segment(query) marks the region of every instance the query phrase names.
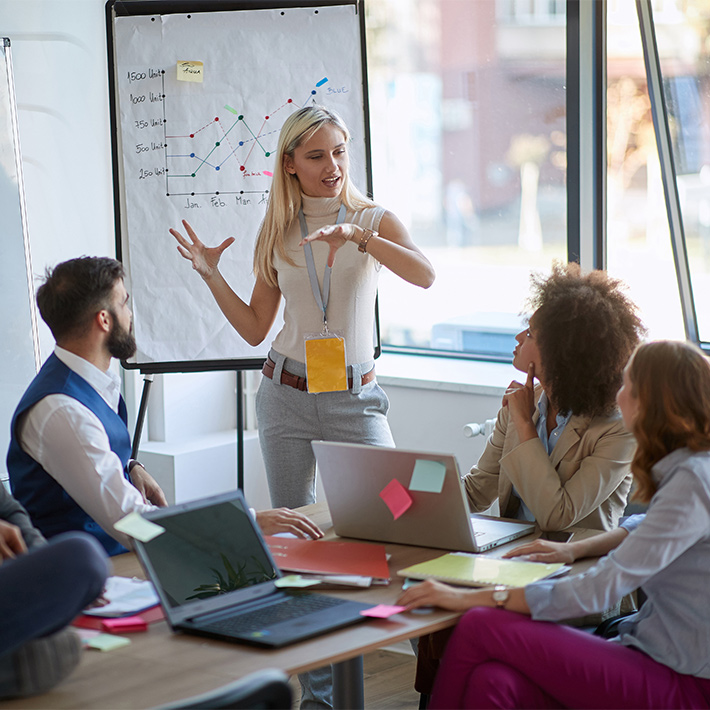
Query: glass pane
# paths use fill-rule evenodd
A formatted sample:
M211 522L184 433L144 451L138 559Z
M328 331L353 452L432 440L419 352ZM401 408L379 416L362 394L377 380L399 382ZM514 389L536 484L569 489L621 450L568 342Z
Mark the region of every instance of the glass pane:
M528 294L530 270L549 271L553 258L566 259L565 3L509 0L379 0L366 5L374 198L403 221L413 238L433 262L438 278L429 291L415 288L383 269L380 276L380 321L383 344L510 355L521 309Z
M710 342L710 311L704 307L710 297L710 34L710 6L704 0L689 0L677 1L665 0L663 4L653 5L654 21L671 136L671 142L677 176L677 181L700 340Z
M635 3L624 0L614 0L608 4L607 69L607 146L608 152L607 199L608 271L626 282L630 296L639 306L642 318L652 338L685 338L656 143L646 80L639 26ZM662 4L666 9L657 16L657 32L668 24L660 23L664 16L669 23L668 7L674 3L665 0Z

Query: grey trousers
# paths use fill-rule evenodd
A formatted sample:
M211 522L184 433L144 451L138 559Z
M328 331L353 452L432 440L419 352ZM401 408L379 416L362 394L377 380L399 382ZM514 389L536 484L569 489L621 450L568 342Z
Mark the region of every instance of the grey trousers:
M311 446L313 440L341 441L386 446L395 446L386 417L390 401L374 380L363 387L356 383L350 391L311 394L280 383L282 369L299 376L305 376L305 364L286 358L272 350L269 356L275 364L274 379L263 378L255 400L260 444L267 475L272 505L276 507L297 507L315 502L315 459ZM300 675L301 709L332 708L332 668L328 666ZM375 362L349 368L348 377L355 375L356 381L373 366Z
M295 375L305 376L305 365L271 351L270 356L275 363L274 379L263 378L255 400L260 443L266 470L272 506L293 508L315 502L315 460L310 441L320 440L360 443L385 446L395 446L386 416L389 408L388 397L375 380L362 387L356 385L348 391L311 394L279 383L282 368ZM352 367L357 372L366 373L375 363Z

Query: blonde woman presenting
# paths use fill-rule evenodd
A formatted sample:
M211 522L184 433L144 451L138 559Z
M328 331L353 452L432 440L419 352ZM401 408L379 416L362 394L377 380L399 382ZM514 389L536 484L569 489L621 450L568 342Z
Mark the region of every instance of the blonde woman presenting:
M171 228L181 255L190 261L210 289L223 313L240 335L253 347L263 341L274 323L281 300L285 298L284 325L273 342L256 402L259 430L273 506L296 507L314 502L315 468L310 441L320 439L394 445L386 419L387 397L374 380L373 321L379 263L409 282L425 288L434 281L433 267L414 244L399 219L363 196L349 180L348 129L337 115L320 106L308 106L292 114L283 125L278 144L273 182L265 217L257 238L254 257L256 280L249 304L236 295L218 268L220 257L235 239L231 237L215 247L205 247L189 224L183 221L186 236ZM324 331L324 320L329 332L343 335L347 362L347 389L314 394L307 389L304 337ZM311 245L316 279L314 284L306 260ZM329 270L330 290L325 294Z
M373 352L374 320L378 273L381 264L410 283L427 289L434 281L434 270L397 217L365 197L349 180L349 131L339 116L320 106L308 106L293 113L284 124L278 141L273 182L266 213L257 238L254 257L255 285L248 304L237 296L218 269L220 257L235 239L229 238L216 247L205 247L189 224L183 220L185 234L171 228L181 255L190 261L210 289L224 315L243 338L253 346L260 344L269 332L284 298L284 325L272 343L256 400L259 435L273 506L298 507L315 501L315 462L310 441L317 439L394 446L387 419L388 399L375 380Z

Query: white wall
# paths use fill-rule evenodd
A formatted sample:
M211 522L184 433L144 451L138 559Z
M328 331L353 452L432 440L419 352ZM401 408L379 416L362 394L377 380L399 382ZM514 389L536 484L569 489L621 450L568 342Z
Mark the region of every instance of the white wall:
M113 224L106 50L102 0L0 0L0 33L11 40L32 258L34 273L41 274L46 266L83 254L115 256ZM53 345L48 329L42 324L42 353L45 357Z
M104 0L0 0L0 35L10 37L13 60L33 273L39 277L47 266L81 255L115 256L115 245L107 57ZM212 373L201 375L167 375L154 402L160 416L165 412L165 421L155 428L158 439L180 441L212 431L234 428L236 416L234 373ZM133 423L143 381L131 372L126 375L126 398ZM43 322L40 326L42 360L52 351L53 339Z

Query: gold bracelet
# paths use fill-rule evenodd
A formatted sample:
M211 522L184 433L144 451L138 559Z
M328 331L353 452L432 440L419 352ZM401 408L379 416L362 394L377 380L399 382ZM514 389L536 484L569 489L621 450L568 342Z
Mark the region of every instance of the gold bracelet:
M362 253L366 253L367 244L372 237L377 237L379 236L378 232L368 228L363 228L363 235L361 238L358 246L358 250Z

